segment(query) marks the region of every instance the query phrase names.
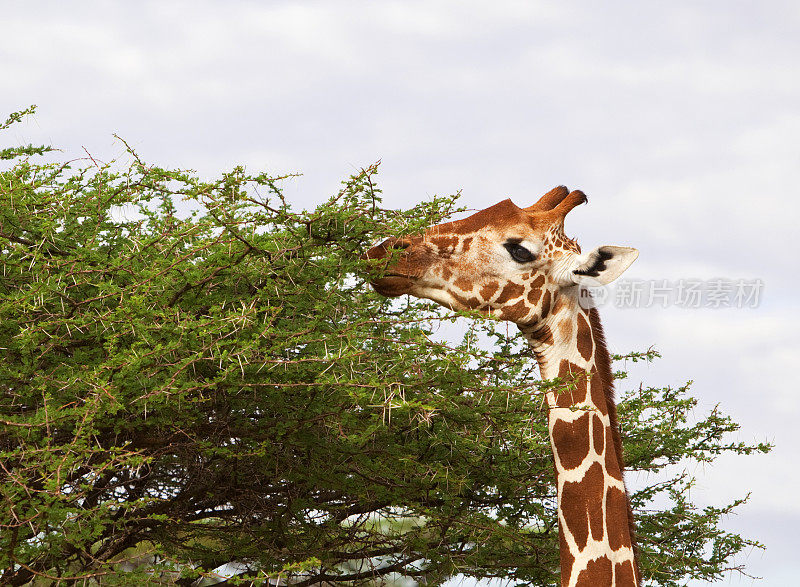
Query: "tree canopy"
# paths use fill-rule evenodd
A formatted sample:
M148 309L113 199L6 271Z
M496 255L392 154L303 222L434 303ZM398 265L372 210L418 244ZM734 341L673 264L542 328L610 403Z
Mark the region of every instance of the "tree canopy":
M412 234L456 211L457 196L437 197L404 211L383 207L373 164L343 182L341 190L313 210L297 210L282 196L281 177L237 167L215 179L148 164L129 148L124 161L61 160L46 146L9 146L0 151L0 411L0 583L12 585L76 582L107 585L189 584L228 570L229 582L289 581L295 585L368 585L404 577L433 585L455 575L505 578L521 585L555 585L559 574L554 476L543 406L543 389L558 382L539 382L534 361L514 329L490 319L470 319L457 343L440 334L449 322L465 320L423 301L380 299L367 284L373 268L360 258L366 247L386 235ZM719 411L689 418L695 403L687 387L633 388L620 394L619 413L628 471L650 473L631 496L639 528L643 575L649 584L671 586L692 578L714 580L741 566L737 554L759 543L723 529L722 518L742 502L698 509L690 500L691 477L676 466L689 460L710 462L723 453L766 452L769 446L728 441L738 426ZM622 362L656 358L650 351L617 358ZM0 128L7 129L31 110L13 114Z

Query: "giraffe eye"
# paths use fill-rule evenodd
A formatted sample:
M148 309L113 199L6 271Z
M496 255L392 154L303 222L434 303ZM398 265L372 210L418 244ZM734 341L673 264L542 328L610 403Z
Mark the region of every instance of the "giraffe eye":
M512 258L519 263L527 263L535 260L535 255L518 243L508 242L503 245L508 251Z

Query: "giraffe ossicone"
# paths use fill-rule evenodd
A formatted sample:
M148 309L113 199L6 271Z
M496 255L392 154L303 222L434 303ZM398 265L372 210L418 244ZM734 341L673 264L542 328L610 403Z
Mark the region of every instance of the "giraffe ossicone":
M639 578L633 518L623 478L623 465L610 362L597 310L582 301L582 285L606 285L621 275L639 255L635 248L603 245L583 255L577 242L564 235L564 218L570 210L587 201L585 194L559 186L541 197L536 204L522 209L507 199L463 219L430 227L422 235L389 239L367 251L366 258L385 261L383 276L371 283L377 292L385 296L414 295L456 310L477 310L518 324L536 355L542 378L565 380L564 390L547 392L548 426L556 473L562 586L638 586Z

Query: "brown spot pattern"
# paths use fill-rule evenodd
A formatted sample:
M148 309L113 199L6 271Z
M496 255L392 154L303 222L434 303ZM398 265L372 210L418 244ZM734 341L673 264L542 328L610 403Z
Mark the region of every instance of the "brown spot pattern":
M610 587L613 585L619 585L619 583L613 583L612 570L612 562L604 556L597 559L590 561L585 569L579 575L576 583L576 587Z
M559 295L557 291L553 291L552 299L551 304L552 308L551 310L551 314L556 314L560 313L567 303L566 301L567 297L563 295Z
M468 251L470 247L473 240L473 237L466 237L462 243L461 247L461 251L464 252Z
M587 387L586 372L576 365L563 358L559 366L559 378L564 379L565 383L570 387L574 386L574 389L569 389L557 390L556 405L559 407L568 407L586 403Z
M542 290L538 288L534 288L529 291L527 298L530 304L536 306L542 293Z
M591 398L592 402L598 409L604 415L608 413L607 401L602 382L601 377L596 368L593 367L591 373L590 386L591 384Z
M553 427L552 440L560 462L565 469L573 469L579 466L587 457L590 449L589 434L589 424L590 414L588 412L571 422L557 420Z
M587 403L586 402L586 391L587 386L585 378L580 378L575 383L571 383L572 389L565 389L564 391L560 391L556 400L556 405L559 407L570 407Z
M635 573L631 561L624 561L626 562L615 564L615 584L621 587L628 586L635 587L636 585Z
M601 539L603 535L603 500L604 478L602 468L599 463L594 463L589 467L581 481L564 483L560 504L565 522L579 549L583 550L587 544L590 531L594 539Z
M515 305L507 306L502 309L502 318L519 324L529 314L529 307L524 300L521 300L514 304Z
M582 314L577 314L577 348L581 356L587 361L591 359L593 350L592 334L588 323Z
M474 282L470 280L463 277L457 277L453 283L454 286L462 290L467 292L471 292L474 286Z
M461 304L470 309L478 309L481 305L481 301L477 297L471 296L470 297L459 295L458 293L450 291L451 295Z
M617 453L614 442L612 428L608 427L606 430L606 449L605 456L606 472L613 477L619 480L623 479L620 465L617 460Z
M543 298L541 310L541 316L544 317L548 315L550 308L551 299L551 295L550 290L546 290Z
M571 574L571 570L575 560L575 558L569 550L569 547L565 537L565 531L559 518L559 524L560 561L562 570L561 581L562 587L569 584Z
M565 250L574 252L580 254L582 250L576 241L567 237L564 237L565 240L564 247Z
M583 373L583 369L582 369L573 363L565 359L562 359L559 366L558 378L566 378L572 375Z
M485 301L489 301L499 288L498 282L494 281L484 285L480 290L480 295Z
M437 247L439 253L452 252L458 244L459 240L458 236L435 236L430 238L430 242Z
M614 487L609 487L606 496L606 516L609 535L609 545L612 550L617 550L622 547L631 545L629 534L628 513L628 505L627 498L624 492Z
M504 303L508 301L519 297L523 295L525 290L524 286L520 284L509 282L503 289L497 299L495 303Z
M544 276L540 274L536 278L531 284L532 289L533 288L540 288L544 285L545 281L545 280Z
M603 424L600 418L595 414L593 414L592 421L593 444L595 452L599 455L603 455L605 433Z
M562 320L559 324L559 331L560 335L563 340L570 340L572 333L572 320Z

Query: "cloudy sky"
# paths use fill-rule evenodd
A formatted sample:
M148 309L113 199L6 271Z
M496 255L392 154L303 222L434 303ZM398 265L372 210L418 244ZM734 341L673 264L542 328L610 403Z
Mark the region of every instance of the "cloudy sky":
M800 166L800 4L794 2L510 2L435 1L195 2L44 2L4 3L0 35L0 117L33 103L39 114L10 133L12 141L50 143L76 158L85 149L106 160L123 152L111 133L120 134L150 162L192 168L207 176L242 162L252 170L304 173L287 186L287 195L301 207L310 207L337 191L338 182L360 167L382 159L380 181L387 205L408 206L428 196L462 191L464 204L477 210L508 196L524 206L558 183L585 190L591 203L571 213L566 230L588 248L605 243L636 246L642 255L625 276L637 280L762 280L758 308L606 307L603 312L608 336L615 351L658 347L664 359L635 373L648 383L677 384L691 378L703 412L717 405L742 425L741 440L775 442L772 455L735 458L699 470L698 503L719 503L752 491L751 502L726 524L769 547L744 559L763 587L793 585L800 573L795 530L800 524L799 397L793 377L800 356L797 269ZM752 585L752 579L731 577L730 585Z

